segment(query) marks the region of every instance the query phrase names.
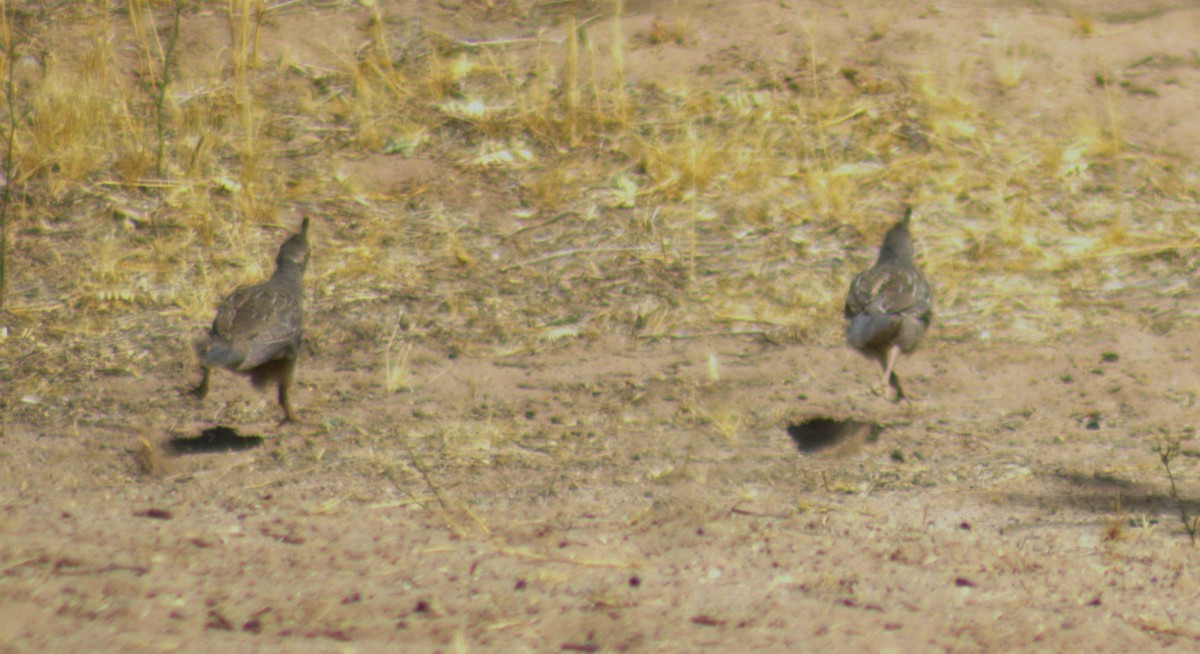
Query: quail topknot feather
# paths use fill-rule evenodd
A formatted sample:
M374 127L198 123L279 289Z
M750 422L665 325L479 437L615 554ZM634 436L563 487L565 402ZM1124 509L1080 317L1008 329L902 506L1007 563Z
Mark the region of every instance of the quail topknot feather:
M879 362L882 368L882 379L885 397L889 386L896 391L895 402L907 397L895 371L896 360L901 352L908 353L914 349L931 323L933 315L931 286L914 262L912 239L909 229L911 208L907 208L904 217L887 232L875 264L855 277L847 295L844 312L847 323L846 335L848 344L866 356Z
M236 373L248 376L255 387L261 389L273 381L277 386L278 402L285 412L282 422L298 422L290 406L288 392L293 380L296 363L303 337L303 289L301 280L309 258L307 235L309 219L305 216L298 233L292 235L281 245L275 260L276 266L273 274L267 281L251 286L239 288L222 300L208 334L195 343L202 371L202 381L190 392L201 400L207 395L211 368L221 367Z

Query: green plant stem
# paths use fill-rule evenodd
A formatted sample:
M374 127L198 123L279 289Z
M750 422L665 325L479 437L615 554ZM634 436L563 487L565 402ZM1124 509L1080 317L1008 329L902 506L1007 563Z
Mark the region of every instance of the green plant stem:
M1167 440L1165 445L1161 437L1158 443L1158 452L1167 474L1170 485L1171 496L1178 504L1182 523L1187 531L1193 545L1196 543L1197 529L1200 525L1200 517L1190 520L1183 500L1179 494L1171 466L1171 462L1178 453L1179 449L1179 441L1174 439Z

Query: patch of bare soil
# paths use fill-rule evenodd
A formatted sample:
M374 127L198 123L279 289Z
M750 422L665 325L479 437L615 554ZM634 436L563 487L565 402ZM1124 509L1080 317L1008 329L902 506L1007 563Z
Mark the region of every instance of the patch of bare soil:
M516 301L467 268L460 276L416 280L362 309L313 296L309 346L300 360L294 403L305 424L279 428L273 397L219 373L204 404L181 395L197 375L187 344L201 325L153 312L130 312L90 344L99 351L116 339L142 353L139 365L83 373L48 367L44 390L5 399L20 412L3 420L0 454L0 651L88 651L564 651L1101 651L1192 650L1200 640L1200 558L1179 517L1200 514L1194 441L1182 440L1167 472L1154 445L1192 432L1200 337L1191 285L1131 287L1094 302L1078 331L1029 344L977 336L961 308L898 366L914 402L891 404L877 393L878 369L840 344L841 315L831 311L826 329L803 339L740 329L662 333L636 326L564 327L527 348L493 333L486 345L422 315L425 284L459 285L486 296L495 312ZM1097 9L1066 3L834 4L628 2L629 78L648 85L666 75L686 75L717 88L753 59L799 60L812 33L834 67L956 68L994 48L1020 80L995 85L993 101L998 119L1049 123L1121 94L1131 142L1172 156L1200 144L1193 108L1200 67L1178 54L1197 34L1200 8L1112 1ZM312 165L317 174L344 177L349 194L442 197L446 205L504 206L479 220L503 223L519 202L510 188L475 189L449 161L348 155ZM366 19L318 2L311 13L288 13L271 23L262 47L283 61L333 66ZM429 26L449 38L528 37L474 24L480 2L419 3ZM644 36L673 29L684 20L682 44ZM322 231L314 225L314 266L321 271ZM415 228L397 214L396 239ZM215 45L196 43L197 67ZM518 260L549 254L536 242ZM339 257L375 256L349 247Z
M280 648L323 651L342 641L358 646L386 643L426 651L467 648L616 651L838 647L965 650L1070 649L1127 650L1193 641L1196 552L1179 533L1175 506L1157 458L1134 433L1189 420L1168 396L1200 383L1190 360L1197 334L1190 330L1166 337L1134 332L1056 347L962 346L936 341L903 363L917 403L893 406L868 390L877 379L873 367L842 348L781 347L725 337L649 344L614 338L502 359L427 358L413 369L415 392L391 395L353 390L370 382L320 360L307 362L298 401L314 424L281 431L268 422L239 427L267 438L258 450L157 455L161 478L96 486L97 468L128 465L124 451L139 436L158 442L133 411L91 430L34 433L9 425L11 480L4 518L5 638L20 650L94 648L161 651L199 640L236 651ZM878 422L877 438L807 454L799 450L788 430L816 416ZM113 407L136 392L151 395L143 412L179 413L187 408L140 380L97 387L94 402ZM214 403L245 396L239 380L229 379ZM274 417L267 397L253 411ZM171 432L194 436L202 422Z

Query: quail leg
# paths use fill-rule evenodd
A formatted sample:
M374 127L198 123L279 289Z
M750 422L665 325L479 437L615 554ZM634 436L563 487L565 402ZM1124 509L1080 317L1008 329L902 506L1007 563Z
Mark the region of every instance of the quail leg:
M189 394L201 400L205 398L209 389L209 383L210 369L206 367L202 367L202 378L197 386L188 391Z
M886 398L888 394L887 390L889 386L896 391L896 396L892 401L897 402L903 399L908 401L909 397L905 394L898 375L894 370L894 366L900 352L900 347L897 345L891 345L887 352L882 375L883 390Z
M909 394L905 392L901 384L899 376L893 371L891 374L889 381L890 386L896 391L896 396L893 402L898 402L902 400L910 403L914 398Z
M278 391L278 401L284 412L284 417L281 419L280 424L296 424L301 422L292 410L290 404L288 392L293 380L295 367L295 359L289 359L276 379Z

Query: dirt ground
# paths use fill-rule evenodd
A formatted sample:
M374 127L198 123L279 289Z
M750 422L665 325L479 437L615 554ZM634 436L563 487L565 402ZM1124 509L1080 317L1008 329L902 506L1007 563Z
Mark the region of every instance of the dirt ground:
M314 292L294 403L305 424L280 427L273 398L221 373L204 404L179 395L198 378L189 343L204 324L172 311L132 310L108 317L108 330L77 343L78 351L111 349L118 365L79 372L17 342L38 324L34 308L8 322L4 365L11 385L22 367L45 365L46 384L6 393L0 466L0 651L625 652L674 651L1191 651L1200 646L1200 556L1179 518L1200 511L1200 474L1192 448L1200 337L1192 259L1142 266L1142 283L1076 295L1062 332L979 327L969 299L942 281L934 329L899 369L916 400L892 405L873 391L878 370L841 344L842 317L833 309L809 332L702 325L663 332L614 320L525 341L461 331L427 295L442 287L478 289L480 304L503 313L522 300L478 268L351 301L330 260L349 226L314 225ZM1120 92L1127 117L1123 138L1135 148L1174 157L1194 180L1200 125L1194 118L1200 67L1195 61L1200 9L1189 3L1114 1L1088 4L1087 26L1070 3L984 3L628 2L624 10L629 84L683 75L715 87L744 73L745 61L766 60L816 39L835 65L864 71L969 71L1001 52L1021 54L1021 81L978 96L995 122L1046 136ZM416 184L445 199L499 207L480 227L481 238L512 231L513 190L437 158L354 157L336 164L369 194L404 194ZM367 12L358 4L301 3L274 17L263 48L286 47L294 60L325 67L358 45ZM562 17L484 16L483 2L397 2L389 11L419 13L429 29L461 39L524 37ZM229 36L219 13L198 13L181 55L192 70L210 64ZM220 424L263 440L250 449L180 454L170 446ZM869 426L825 449L802 449L792 435L815 417L857 421ZM390 393L383 382L384 347L397 324L406 326L403 388ZM1163 433L1184 439L1172 465L1176 491L1154 446ZM846 268L866 266L887 224L880 220ZM683 43L650 43L644 36L684 19ZM497 238L498 263L536 259L539 245L514 254ZM17 284L31 307L57 290ZM922 254L927 270L949 270L937 246ZM935 229L917 221L916 240L939 241ZM1120 70L1107 92L1093 72ZM271 234L257 251L264 261L277 239Z

